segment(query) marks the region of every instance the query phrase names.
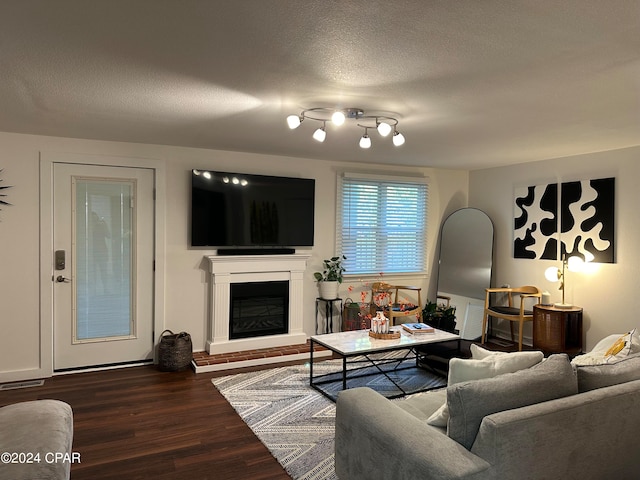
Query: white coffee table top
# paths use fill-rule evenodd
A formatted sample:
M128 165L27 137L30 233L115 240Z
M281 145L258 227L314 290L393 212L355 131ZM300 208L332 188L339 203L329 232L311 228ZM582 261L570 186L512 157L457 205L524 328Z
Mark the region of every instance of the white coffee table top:
M398 339L377 339L369 336L369 330L359 330L316 335L311 336L314 342L324 346L337 353L344 355L348 355L395 349L411 348L415 346L460 339L459 335L435 329L435 333L428 333L412 334L405 331L399 326L395 326L390 330L395 331L400 331L401 335Z

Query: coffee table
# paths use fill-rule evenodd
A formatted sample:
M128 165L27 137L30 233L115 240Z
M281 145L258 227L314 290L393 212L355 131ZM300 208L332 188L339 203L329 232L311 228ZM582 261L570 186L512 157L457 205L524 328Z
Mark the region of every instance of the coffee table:
M310 336L310 386L335 402L339 390L344 390L357 386L358 380L366 376L383 375L395 386L396 393L386 394L387 398L397 398L408 394L439 387L443 385L421 387L409 389L394 377L400 370L415 369L423 370L419 365L416 347L443 342L456 341L460 344L460 335L435 329L434 333L413 334L406 332L398 325L391 329L400 332L400 339L377 339L369 336L369 330L358 330ZM323 346L342 359L341 371L314 377L313 358L315 344ZM388 356L383 354L398 351L399 355Z

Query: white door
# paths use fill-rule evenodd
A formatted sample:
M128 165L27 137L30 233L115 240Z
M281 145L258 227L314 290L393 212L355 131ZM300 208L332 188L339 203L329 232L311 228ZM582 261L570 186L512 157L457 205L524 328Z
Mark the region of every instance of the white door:
M53 186L53 217L54 261L52 279L54 283L54 370L58 370L136 362L153 358L153 324L154 204L153 197L154 173L151 169L55 163Z

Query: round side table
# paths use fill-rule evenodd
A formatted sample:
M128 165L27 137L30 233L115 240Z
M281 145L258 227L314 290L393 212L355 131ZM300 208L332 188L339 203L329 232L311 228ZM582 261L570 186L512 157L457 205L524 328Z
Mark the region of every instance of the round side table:
M571 357L582 353L582 344L583 334L582 319L583 309L579 307L574 306L570 308L557 308L551 305L543 305L539 304L533 306L533 348L541 350L546 354L559 353L566 353Z

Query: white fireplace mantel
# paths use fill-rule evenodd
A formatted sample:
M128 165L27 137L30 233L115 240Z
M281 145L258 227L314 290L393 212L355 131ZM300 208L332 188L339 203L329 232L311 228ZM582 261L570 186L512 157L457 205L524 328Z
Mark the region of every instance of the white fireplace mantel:
M205 256L209 263L210 279L210 298L209 335L206 346L207 352L213 354L300 344L305 343L307 337L303 330L303 279L309 254L295 254L273 255ZM242 339L229 339L230 293L230 284L272 281L284 281L289 281L289 324L288 333Z

